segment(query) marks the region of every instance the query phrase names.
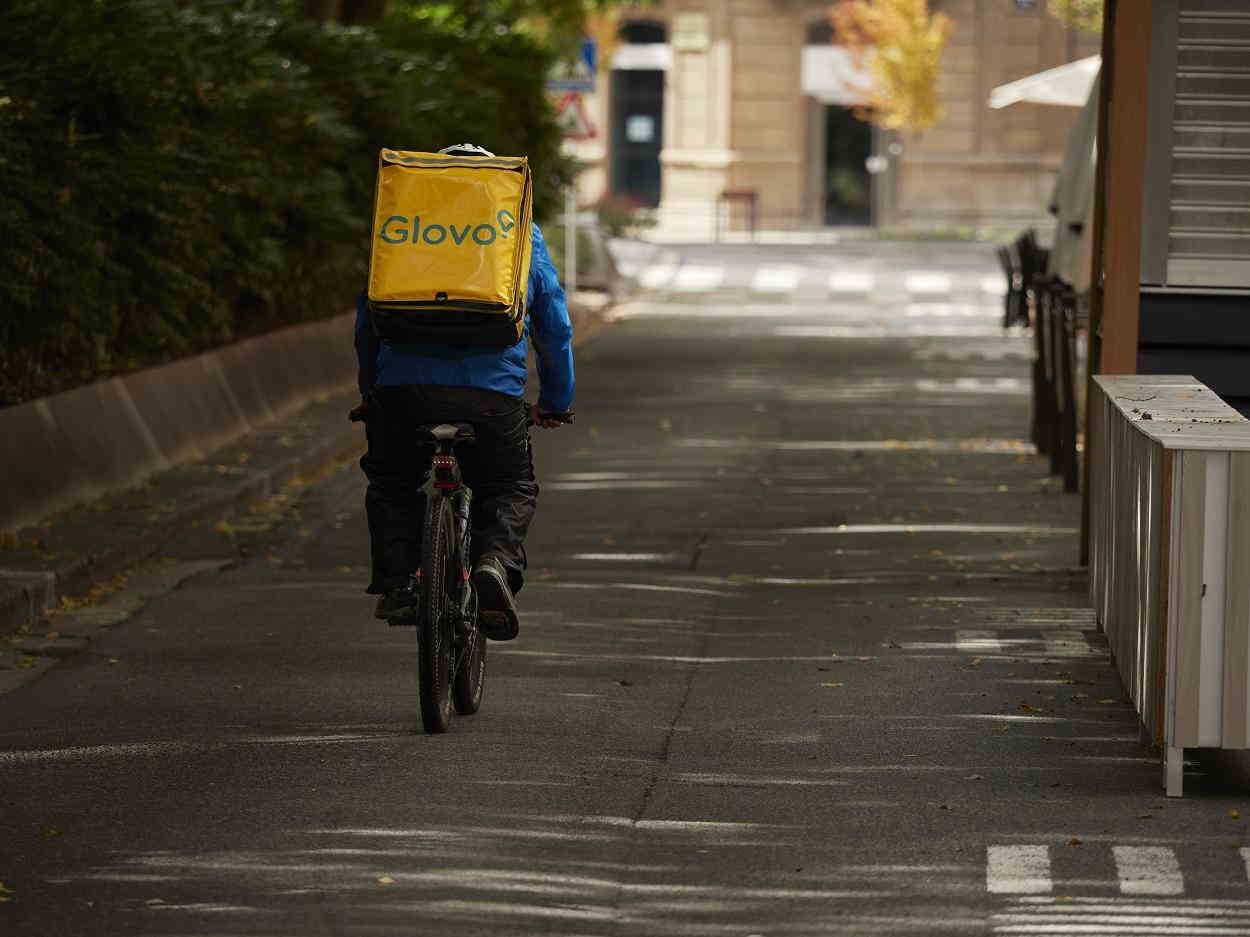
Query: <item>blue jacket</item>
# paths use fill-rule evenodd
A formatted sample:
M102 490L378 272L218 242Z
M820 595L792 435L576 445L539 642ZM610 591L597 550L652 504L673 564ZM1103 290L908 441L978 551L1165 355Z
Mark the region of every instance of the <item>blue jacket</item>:
M487 349L442 345L392 345L380 342L370 327L364 292L358 299L354 342L358 359L358 383L362 398L367 398L373 387L415 384L477 387L519 397L524 395L527 375L527 344L533 337L540 383L539 406L546 411L559 412L570 409L574 396L573 331L564 293L538 224L532 226L533 247L527 297L528 313L523 336L517 344L507 349Z

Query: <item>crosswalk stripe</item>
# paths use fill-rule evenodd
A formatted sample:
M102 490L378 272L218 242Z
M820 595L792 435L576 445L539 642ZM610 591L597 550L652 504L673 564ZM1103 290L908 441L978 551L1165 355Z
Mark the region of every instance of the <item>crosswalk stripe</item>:
M803 272L801 267L794 265L763 265L756 270L751 283L751 289L758 292L786 292L795 288L798 284Z
M674 290L686 292L694 292L709 291L718 288L725 278L726 272L725 267L719 267L692 265L687 265L679 268L671 285Z
M982 293L989 295L1001 297L1007 293L1007 283L1005 277L1001 275L987 276L982 277L979 284Z
M933 272L917 272L907 274L904 279L904 284L907 291L911 293L949 293L952 287L952 279L949 275Z
M677 268L675 264L662 264L645 268L639 276L639 284L648 289L656 289L667 285L676 274Z
M979 630L962 630L957 632L956 637L957 650L968 653L994 653L1003 651L1003 645L996 632Z
M1179 895L1184 893L1183 877L1174 851L1168 847L1114 846L1113 851L1122 895Z
M988 846L987 851L987 888L989 892L999 894L1038 894L1049 893L1052 889L1049 847L1036 845L1020 845L1016 846Z
M839 271L831 273L828 280L828 290L833 293L869 293L874 289L876 280L874 275L869 273L843 272Z

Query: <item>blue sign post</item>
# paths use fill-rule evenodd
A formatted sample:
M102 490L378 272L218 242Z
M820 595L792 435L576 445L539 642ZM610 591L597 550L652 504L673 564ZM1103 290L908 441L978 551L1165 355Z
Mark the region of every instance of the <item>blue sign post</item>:
M591 93L595 92L597 69L597 45L594 39L586 38L582 42L579 55L574 61L557 63L548 77L546 85L547 90L555 92L568 92Z

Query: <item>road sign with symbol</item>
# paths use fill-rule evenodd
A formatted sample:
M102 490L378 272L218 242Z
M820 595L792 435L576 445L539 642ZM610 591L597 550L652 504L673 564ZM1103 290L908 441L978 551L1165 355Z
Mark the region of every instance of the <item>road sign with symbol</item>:
M587 38L583 40L579 54L575 60L557 63L549 75L546 85L548 91L565 92L594 93L596 85L597 61L597 49L595 40Z
M597 130L587 114L582 94L574 91L564 93L556 105L556 118L565 139L580 140L594 139L597 135Z

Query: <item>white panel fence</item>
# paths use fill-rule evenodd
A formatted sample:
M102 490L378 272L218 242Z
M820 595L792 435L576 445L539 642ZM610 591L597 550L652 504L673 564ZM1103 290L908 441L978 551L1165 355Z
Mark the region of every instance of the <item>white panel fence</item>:
M1199 747L1250 748L1250 422L1191 376L1097 376L1090 410L1091 582L1094 606L1121 675L1150 738L1165 749L1165 784L1169 797L1182 795L1183 749Z

